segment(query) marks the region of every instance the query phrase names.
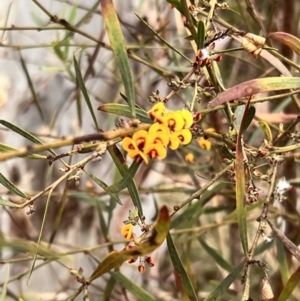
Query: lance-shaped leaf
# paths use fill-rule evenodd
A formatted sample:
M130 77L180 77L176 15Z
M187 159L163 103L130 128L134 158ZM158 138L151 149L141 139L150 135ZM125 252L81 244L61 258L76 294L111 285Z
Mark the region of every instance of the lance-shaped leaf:
M93 120L96 128L99 133L99 129L96 117L90 100L81 72L80 68L76 59L74 55L73 60L74 58L74 64L76 75L77 82L80 89L81 90L87 105Z
M148 239L136 246L128 250L125 249L121 251L113 251L107 255L107 257L101 262L87 281L87 283L90 283L101 276L115 268L121 265L122 263L131 258L148 254L154 251L158 247L160 246L165 239L169 230L170 224L170 218L167 207L165 205L160 209L158 218L153 227L152 232Z
M289 297L295 288L298 284L300 280L300 265L298 268L291 276L281 292L277 300L278 301L284 301L288 300Z
M192 284L186 271L181 261L174 244L171 236L168 232L167 239L167 244L169 252L170 257L176 274L177 275L180 282L182 288L184 292L188 297L190 301L198 301L198 299Z
M113 145L107 148L111 156L121 175L121 176L125 177L128 172L128 167L124 158L122 154L116 145ZM134 206L138 208L138 212L141 219L142 218L144 214L143 213L143 209L141 203L138 190L134 180L132 179L128 185L127 188L130 195L132 199Z
M108 185L106 184L98 178L94 176L94 175L90 173L85 170L84 170L87 175L97 184L106 192L109 194L112 199L121 205L122 205L122 203L117 194L110 191L108 191Z
M268 34L268 37L276 40L285 45L291 49L298 55L300 55L300 39L295 36L285 32L276 32Z
M241 272L244 267L245 261L243 261L240 265L225 278L218 286L204 301L215 301L219 299L225 293L236 278L238 278Z
M124 85L129 105L132 115L132 117L136 118L135 97L134 84L129 63L124 39L118 18L115 10L114 5L112 0L100 0L100 4L102 9L102 13L113 52L115 56L116 63L119 68Z
M122 179L116 183L109 187L108 186L107 192L112 193L117 193L122 190L129 186L133 179L140 165L136 160L134 160L128 171Z
M278 229L268 220L267 221L271 228L275 233L276 235L281 241L289 252L300 262L300 251L296 245L291 241Z
M116 280L125 288L131 293L139 300L148 301L155 301L157 300L148 293L140 286L138 285L133 281L126 277L122 274L117 272L110 272L110 273L115 280Z
M268 78L261 78L248 81L245 82L228 89L220 94L213 100L208 104L208 108L212 108L218 105L221 105L232 100L238 99L242 97L247 97L259 93L275 91L289 89L300 89L300 78L292 77L270 77Z
M196 40L197 45L197 49L203 49L204 47L205 38L206 32L205 25L203 20L199 20L197 24L197 42Z
M130 108L126 105L122 104L108 103L109 104L104 104L98 107L98 110L105 112L112 113L121 116L129 118L133 117L132 116ZM153 120L148 116L147 112L141 109L136 108L136 116L141 122L146 123L153 123Z
M236 146L236 158L235 162L236 178L236 209L237 219L240 236L241 241L244 253L247 257L248 250L247 229L246 211L245 202L245 169L243 152L242 139L242 135L247 114L248 114L249 104L249 100L246 106L243 117L238 134Z
M20 190L11 182L5 177L4 177L2 173L0 173L0 183L4 186L10 191L21 197L28 199L28 195Z

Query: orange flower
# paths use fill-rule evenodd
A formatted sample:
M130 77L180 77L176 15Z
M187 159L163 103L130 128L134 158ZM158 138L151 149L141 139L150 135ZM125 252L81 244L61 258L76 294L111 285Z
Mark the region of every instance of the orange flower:
M210 141L209 141L203 137L200 137L199 141L198 139L198 144L201 148L209 151L211 149L211 145L212 145Z
M122 146L125 151L127 151L128 156L133 159L135 159L139 161L144 160L145 163L148 164L148 159L139 149L135 141L128 137L125 137L122 142Z
M185 161L188 163L192 163L194 160L194 155L192 153L188 153L185 157Z
M136 132L135 132L132 137L132 139L136 144L136 145L139 150L143 150L144 146L145 145L148 133L146 130L140 130Z
M163 159L166 157L166 148L160 143L153 143L146 147L144 151L144 154L149 156L152 160L156 158Z
M133 237L133 225L131 224L127 224L123 226L121 230L121 232L125 239L126 238L127 240L131 240Z
M185 122L185 121L180 111L173 112L169 111L163 118L163 124L168 127L172 131L179 131L184 128Z

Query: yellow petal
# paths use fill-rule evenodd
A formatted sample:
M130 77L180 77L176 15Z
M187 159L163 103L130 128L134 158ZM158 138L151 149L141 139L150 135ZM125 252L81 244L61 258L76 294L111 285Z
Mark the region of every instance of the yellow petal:
M156 104L148 111L148 116L153 119L154 119L155 121L156 117L162 116L165 109L164 103L162 102L160 102Z
M192 134L190 130L188 129L183 129L183 130L176 132L172 133L175 135L179 138L181 144L186 145L190 143L192 139Z
M205 139L202 137L200 137L199 141L198 139L198 144L202 149L209 150L211 149L211 142L209 140Z
M183 110L182 109L181 114L184 120L184 128L187 129L191 127L193 123L193 117L191 113L187 110Z
M149 156L152 160L156 158L163 159L166 157L166 149L162 144L158 143L154 144L152 144L147 147L144 151L144 154Z
M177 136L172 134L170 137L169 148L173 150L175 150L179 148L180 144L180 140Z
M169 112L163 117L164 125L166 125L170 130L175 131L179 131L182 129L183 129L185 122L182 115L180 111L176 111L178 112Z
M137 149L136 143L129 137L124 137L126 138L123 138L122 142L122 146L124 150L128 152L128 151L132 150Z
M128 240L132 239L133 237L132 238L133 225L131 224L127 224L123 226L121 230L122 236L126 238Z

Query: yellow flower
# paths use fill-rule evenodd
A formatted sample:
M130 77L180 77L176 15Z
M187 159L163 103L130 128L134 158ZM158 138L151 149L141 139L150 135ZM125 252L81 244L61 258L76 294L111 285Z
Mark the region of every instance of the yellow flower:
M190 143L192 139L192 134L190 130L188 129L183 129L177 132L173 132L175 133L171 134L179 138L180 142L180 144L186 145Z
M122 142L122 146L125 151L127 151L128 156L133 159L135 159L138 161L144 160L145 163L148 164L148 159L139 149L135 141L128 137L125 137Z
M139 150L143 150L144 146L145 145L148 133L146 130L140 130L136 132L135 132L132 137L132 140L136 143L136 147L137 146Z
M179 148L180 144L180 140L177 136L172 134L170 137L169 146L170 149L175 150Z
M123 226L121 230L122 236L128 240L131 240L133 237L133 225L131 224L127 224Z
M152 160L156 158L163 159L166 157L166 148L160 143L154 143L147 146L144 151L144 154L149 156Z
M148 111L148 116L154 120L155 120L159 117L163 115L165 108L164 103L162 102L160 102L156 104L151 108L152 109Z
M192 153L188 153L185 157L185 161L188 163L192 163L194 160L194 155Z
M164 124L157 123L155 123L151 125L149 129L149 133L151 133L162 132L166 134L170 134L170 131L168 127L163 125Z
M191 113L187 110L183 110L182 109L181 114L184 120L184 128L187 129L191 127L193 123L193 117Z
M200 137L199 141L198 139L198 144L201 148L209 151L211 149L211 145L212 145L210 141L209 141L203 137Z
M163 124L168 127L172 131L179 131L183 129L185 124L185 121L180 111L173 112L169 111L168 114L167 112L163 118Z

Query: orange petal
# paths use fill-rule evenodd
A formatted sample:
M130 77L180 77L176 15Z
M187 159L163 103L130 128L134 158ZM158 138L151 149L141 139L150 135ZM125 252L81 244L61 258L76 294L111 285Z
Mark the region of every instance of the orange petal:
M146 130L141 130L137 131L137 132L133 134L132 139L136 144L139 149L142 150L144 147L148 133Z
M127 224L123 226L121 230L122 236L129 240L133 238L132 236L133 226L132 224Z
M202 149L209 150L211 149L211 145L212 145L210 141L206 139L205 139L202 137L200 137L199 141L198 139L198 144Z
M194 155L192 153L188 153L185 157L185 161L188 163L192 163L194 160Z
M124 150L128 152L128 151L132 150L137 149L136 143L130 138L128 137L124 137L126 138L123 138L122 142L122 146Z

